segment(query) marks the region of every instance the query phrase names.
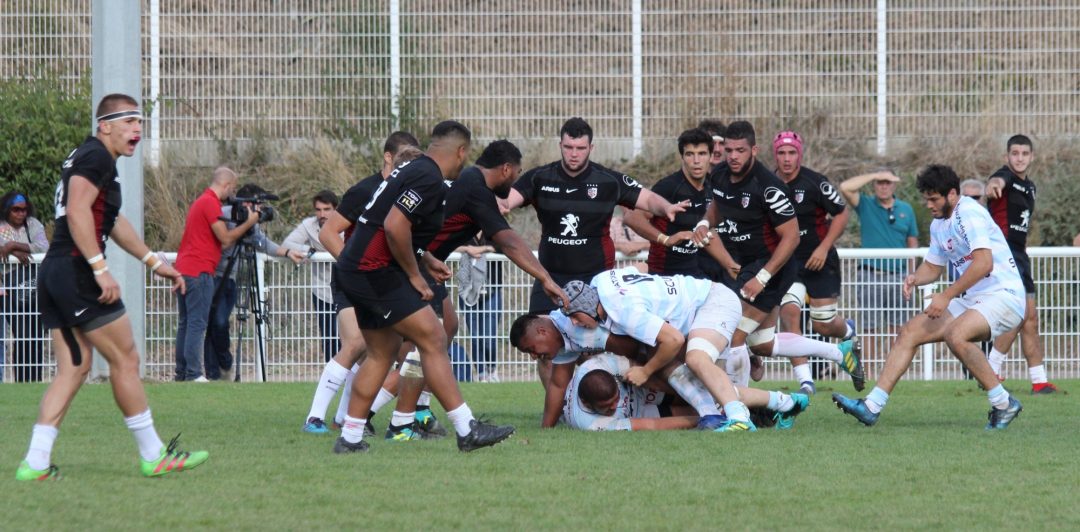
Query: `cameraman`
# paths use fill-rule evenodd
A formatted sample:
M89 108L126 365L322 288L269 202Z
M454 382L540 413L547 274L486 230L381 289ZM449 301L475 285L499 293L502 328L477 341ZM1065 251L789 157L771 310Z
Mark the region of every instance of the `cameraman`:
M313 309L316 313L320 331L324 362L328 362L339 349L339 344L336 317L336 310L329 284L332 264L328 262L320 264L313 264L311 275ZM303 220L293 230L282 243L283 247L310 255L316 252L326 252L327 250L319 240L319 233L324 224L335 211L339 202L336 194L328 190L322 190L312 198L314 215Z
M187 286L186 292L177 292L179 316L176 344L176 360L175 377L177 381L208 382L202 371L204 342L214 286L213 274L221 258L223 246L230 246L245 234L259 219L249 208L247 221L230 229L222 219L222 201L231 196L236 187L238 176L234 171L223 165L213 171L212 183L192 204L186 219L184 231L177 255L175 267L182 275Z
M204 357L207 379L212 380L222 379L222 372L226 373L225 380L230 380L231 375L227 374L233 367L229 326L229 319L237 300L236 277L243 257L237 257L227 278L225 274L229 261L241 250L239 245L226 246L214 274L214 298L210 306L209 326L204 347ZM239 242L267 255L288 258L299 265L306 258L303 253L280 246L269 239L257 221L251 229L243 235ZM238 199L260 199L267 196L271 199L277 199L259 186L252 184L246 184L236 191L235 200L222 208L224 222L227 228L241 227L255 217L249 215L244 223L236 224L232 211ZM270 206L244 201L241 205L251 213L259 213L258 220L272 221L273 215Z

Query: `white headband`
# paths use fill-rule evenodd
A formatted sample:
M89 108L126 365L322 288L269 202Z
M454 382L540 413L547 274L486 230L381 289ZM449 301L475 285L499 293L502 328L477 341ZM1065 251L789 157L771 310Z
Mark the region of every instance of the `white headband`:
M124 110L110 113L97 117L96 121L112 121L130 118L137 118L141 120L144 118L140 110Z

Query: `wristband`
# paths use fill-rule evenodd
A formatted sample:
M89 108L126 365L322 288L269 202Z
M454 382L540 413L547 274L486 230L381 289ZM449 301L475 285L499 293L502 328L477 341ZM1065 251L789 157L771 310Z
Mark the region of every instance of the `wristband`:
M151 266L149 271L154 272L164 265L164 261L159 260L159 261L152 266Z
M763 287L767 285L773 275L763 268L758 271L755 277L761 284Z
M104 260L104 257L102 253L99 253L99 254L95 256L88 259L87 260L88 264L92 265L102 261Z
M698 227L704 227L708 228L709 227L709 223L706 219L702 219L704 220L700 220L695 226L694 229L695 233Z
M145 264L147 264L152 257L153 257L154 253L153 251L148 251L147 254L142 257L141 262Z
M100 276L102 275L109 270L108 266L102 267L104 268L93 270L93 272L94 276Z
M663 233L659 233L657 237L657 243L658 243L665 246L669 238L668 235L667 235Z

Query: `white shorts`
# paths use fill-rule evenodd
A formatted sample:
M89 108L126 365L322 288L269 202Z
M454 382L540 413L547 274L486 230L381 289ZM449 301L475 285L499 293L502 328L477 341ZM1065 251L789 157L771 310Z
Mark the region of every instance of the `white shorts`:
M967 310L973 310L979 313L989 325L991 337L993 339L1019 326L1023 320L1023 313L1017 314L1014 308L1026 309L1026 301L1024 297L1017 297L1007 292L1003 292L996 294L985 294L962 297L952 299L947 308L949 312L954 318L958 317Z
M732 290L718 283L714 283L706 299L696 313L689 330L702 329L710 329L718 332L728 340L729 344L742 316L741 301Z

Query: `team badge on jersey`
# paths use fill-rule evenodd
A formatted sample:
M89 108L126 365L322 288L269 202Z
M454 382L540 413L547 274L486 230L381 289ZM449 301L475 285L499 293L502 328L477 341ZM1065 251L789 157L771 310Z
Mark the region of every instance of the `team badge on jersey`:
M398 197L396 203L408 212L413 213L422 201L423 199L419 194L412 190L407 190Z
M587 190L587 195L590 199L594 199L598 196L598 191L597 187L593 186L589 186Z
M750 202L750 198L749 194L743 194L741 200L741 205L744 209L748 207Z
M801 190L796 190L794 196L796 203L800 203L801 204L805 196L805 192Z

